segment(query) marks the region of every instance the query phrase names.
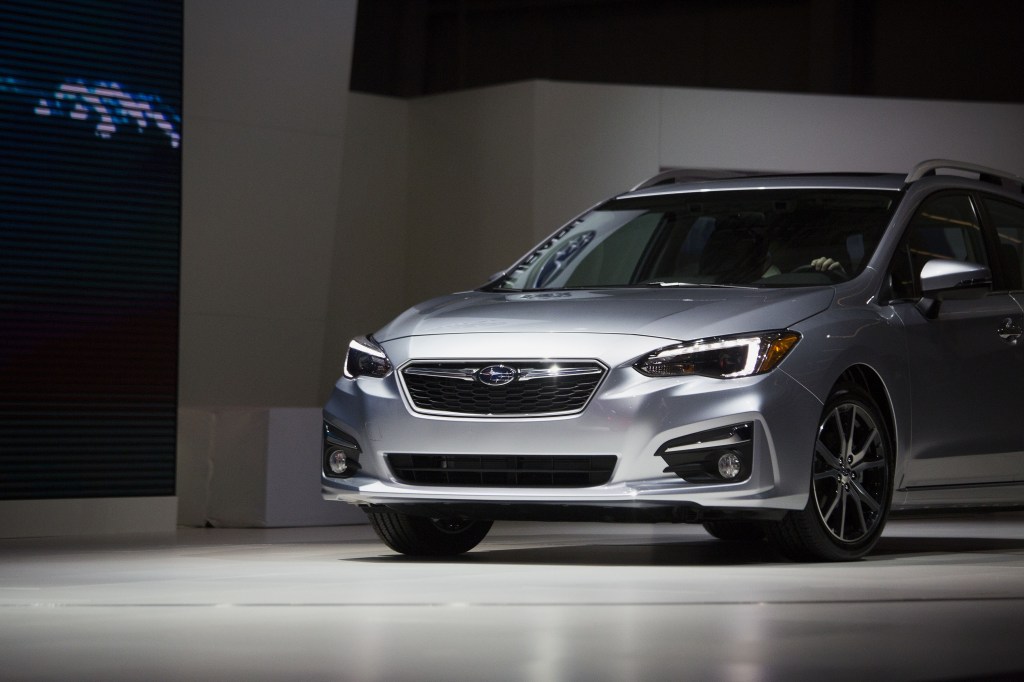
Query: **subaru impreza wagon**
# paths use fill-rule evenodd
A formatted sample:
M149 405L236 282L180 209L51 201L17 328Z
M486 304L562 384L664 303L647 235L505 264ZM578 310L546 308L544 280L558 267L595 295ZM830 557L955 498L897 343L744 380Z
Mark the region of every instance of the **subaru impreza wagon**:
M575 218L483 287L424 302L349 345L343 371L323 412L322 496L361 506L384 544L410 556L458 554L476 547L496 520L567 520L699 523L721 540L768 541L793 560L849 560L863 557L876 544L891 510L1024 505L1024 302L1022 254L1024 207L1021 178L971 164L928 160L905 174L779 175L701 181L669 170Z

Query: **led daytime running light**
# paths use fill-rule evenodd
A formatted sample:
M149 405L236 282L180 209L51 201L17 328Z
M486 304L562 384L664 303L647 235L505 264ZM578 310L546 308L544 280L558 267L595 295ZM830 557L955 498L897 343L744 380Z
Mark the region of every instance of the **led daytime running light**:
M757 364L761 342L759 337L746 338L706 341L702 340L671 348L654 353L643 364L652 361L662 364L666 364L676 358L680 358L729 349L747 347L745 366L741 369L721 376L725 378L748 375L754 372Z
M683 376L698 375L724 379L743 377L766 373L778 365L792 349L800 338L799 334L789 331L781 331L749 336L700 340L663 349L650 354L635 365L636 370L649 376ZM725 354L716 359L715 354L730 351L728 359L736 362L727 371Z

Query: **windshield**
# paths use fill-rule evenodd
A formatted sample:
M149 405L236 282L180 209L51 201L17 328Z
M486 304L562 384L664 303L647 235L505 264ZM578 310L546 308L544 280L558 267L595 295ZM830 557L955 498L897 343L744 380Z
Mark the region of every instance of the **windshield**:
M814 286L847 280L863 270L878 243L890 217L896 193L859 190L749 190L741 191L612 199L556 233L491 286L500 290L539 290L635 286Z

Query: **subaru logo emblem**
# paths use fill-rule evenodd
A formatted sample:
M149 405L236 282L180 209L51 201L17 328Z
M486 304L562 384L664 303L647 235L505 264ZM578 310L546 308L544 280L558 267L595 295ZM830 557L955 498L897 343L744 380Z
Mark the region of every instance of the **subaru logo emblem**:
M476 372L477 379L482 383L489 386L501 386L509 384L517 378L517 370L508 366L500 365L492 365L483 368Z

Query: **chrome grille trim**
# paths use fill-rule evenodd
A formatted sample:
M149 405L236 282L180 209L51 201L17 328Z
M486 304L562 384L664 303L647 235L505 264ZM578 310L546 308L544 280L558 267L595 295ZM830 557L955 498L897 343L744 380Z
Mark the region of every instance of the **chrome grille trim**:
M547 369L531 369L520 374L519 381L526 381L536 379L551 378L551 379L574 376L582 376L596 374L603 374L604 369L600 367L582 367L578 368L566 367L560 367L556 365Z
M406 363L398 372L403 393L412 409L421 414L456 417L509 418L566 416L583 412L609 371L604 364L592 359L488 359L484 360L416 360ZM485 383L479 378L482 371L496 367L514 371L514 379L502 384Z
M448 379L468 381L475 381L475 374L477 370L473 368L455 369L436 369L413 366L403 370L403 373L411 375Z

